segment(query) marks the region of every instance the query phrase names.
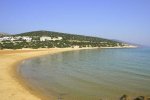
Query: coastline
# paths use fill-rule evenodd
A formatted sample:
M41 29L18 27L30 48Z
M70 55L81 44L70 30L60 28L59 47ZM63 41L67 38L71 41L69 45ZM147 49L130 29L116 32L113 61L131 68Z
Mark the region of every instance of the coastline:
M29 87L27 85L25 81L20 75L17 71L18 65L23 61L27 59L33 58L36 57L43 56L49 54L53 54L62 52L78 50L89 49L97 49L95 48L52 48L48 49L32 49L14 50L0 50L0 84L0 94L1 100L45 100L46 98L41 94L36 91L33 90Z
M124 46L120 47L122 46L110 47L99 47L102 48L106 49L104 48L108 49L111 48L109 49L117 48L115 49L119 48L118 49L131 48L138 48L138 46L130 45L128 46Z
M80 50L87 49L97 49L97 47L93 48L59 48L41 49L30 49L12 50L0 50L0 72L1 70L0 75L0 94L1 100L36 100L46 100L46 97L45 97L40 93L37 91L32 90L26 83L26 82L20 75L17 71L18 67L19 67L18 65L23 61L27 59L33 58L36 57L43 56L45 55L58 53L68 51ZM118 47L104 47L101 49L106 48L120 48ZM123 48L134 48L132 47L120 47Z

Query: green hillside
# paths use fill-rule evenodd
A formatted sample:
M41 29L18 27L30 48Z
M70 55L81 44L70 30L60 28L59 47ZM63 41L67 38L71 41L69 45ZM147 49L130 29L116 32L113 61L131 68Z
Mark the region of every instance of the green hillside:
M71 34L58 32L48 31L31 31L33 32L29 32L18 34L16 35L23 36L40 36L38 37L44 36L57 37L61 37L65 40L75 40L82 41L97 42L112 42L119 43L117 41L106 39L97 37L87 36L81 35Z
M123 43L121 42L116 41L102 38L89 36L80 35L64 33L59 32L47 31L33 31L31 32L27 32L14 35L11 36L13 39L17 37L25 37L32 38L32 40L30 41L28 41L21 39L16 40L12 41L12 39L0 42L0 47L3 48L11 49L30 48L50 48L59 47L57 48L73 47L71 48L78 47L80 48L85 47L110 47L123 46ZM52 40L45 40L41 40L41 37L52 38ZM57 40L60 36L62 38L59 40ZM56 40L53 40L55 38Z

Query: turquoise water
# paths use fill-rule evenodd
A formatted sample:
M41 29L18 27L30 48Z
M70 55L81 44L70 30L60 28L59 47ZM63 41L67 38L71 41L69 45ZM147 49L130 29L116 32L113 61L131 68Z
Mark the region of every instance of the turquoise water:
M23 78L25 78L28 84L34 89L41 92L46 96L53 95L53 100L57 100L60 96L65 100L99 100L100 98L104 99L116 100L124 94L131 96L140 96L138 95L150 96L150 48L138 48L134 49L98 49L88 50L72 51L60 53L52 55L49 55L24 61L21 65L21 67L19 70Z

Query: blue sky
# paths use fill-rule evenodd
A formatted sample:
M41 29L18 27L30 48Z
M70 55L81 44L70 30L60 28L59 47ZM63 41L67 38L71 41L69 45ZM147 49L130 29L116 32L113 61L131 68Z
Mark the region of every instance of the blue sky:
M0 0L0 32L14 33L18 33L30 31L41 30L46 30L64 32L79 34L94 36L102 37L106 38L115 39L131 42L150 46L150 0Z

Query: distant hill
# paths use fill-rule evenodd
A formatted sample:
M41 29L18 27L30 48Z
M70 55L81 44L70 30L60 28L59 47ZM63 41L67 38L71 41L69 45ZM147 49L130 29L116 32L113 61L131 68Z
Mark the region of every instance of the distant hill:
M10 35L10 34L2 32L0 32L0 38L2 36L6 36Z
M62 48L66 48L70 47L75 48L92 47L122 47L127 46L129 45L122 42L108 39L97 37L88 36L73 34L59 32L49 31L30 31L32 32L28 32L12 35L8 39L6 38L1 38L0 41L0 48L3 49L13 49L30 48L36 49L39 48L56 48L54 47ZM6 34L1 34L4 35ZM27 37L24 37L25 36Z
M141 47L142 45L135 43L128 42L116 39L110 39L116 41L123 43L128 44L135 46Z
M61 37L65 40L75 40L82 41L97 42L119 42L117 41L111 40L98 37L87 36L81 35L72 34L59 32L49 31L33 31L31 32L27 32L19 34L15 34L18 36L40 36L38 37L44 36L57 37Z

